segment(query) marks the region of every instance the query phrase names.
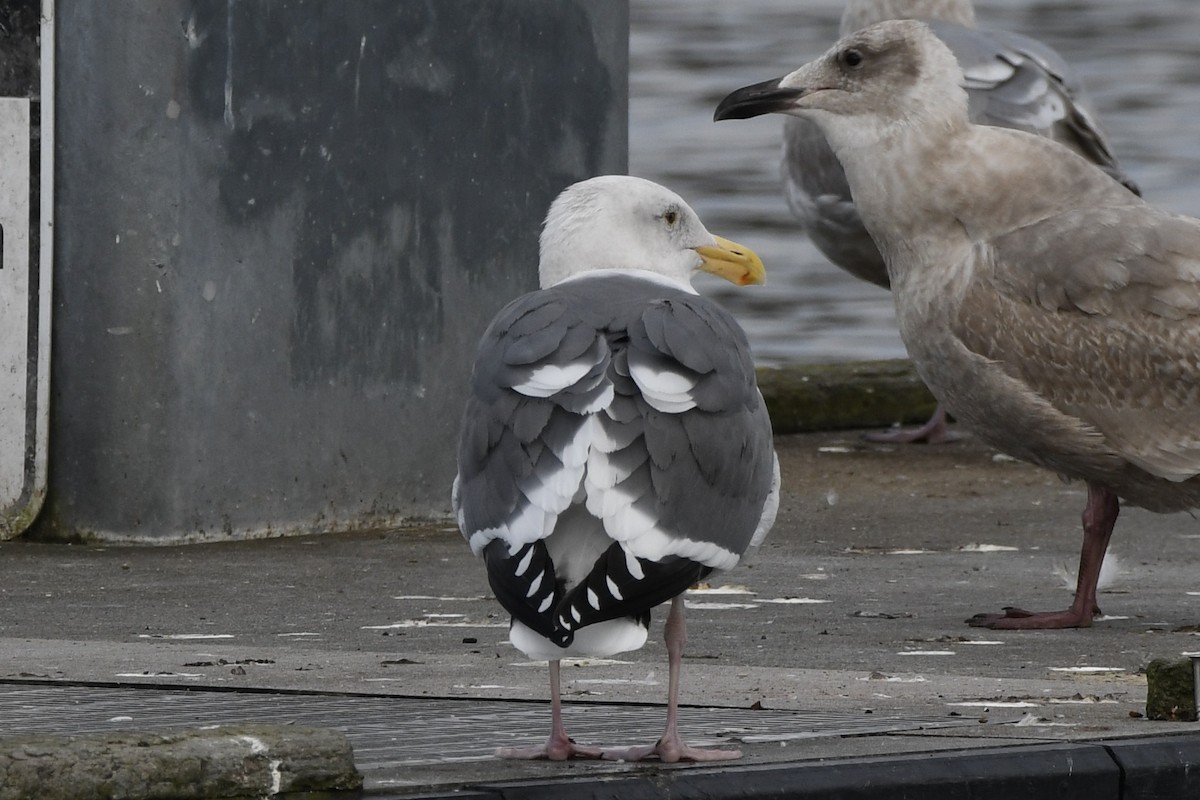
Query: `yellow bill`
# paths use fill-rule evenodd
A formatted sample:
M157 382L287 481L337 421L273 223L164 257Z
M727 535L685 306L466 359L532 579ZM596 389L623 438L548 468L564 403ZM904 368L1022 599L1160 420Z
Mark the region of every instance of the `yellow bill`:
M703 259L702 270L719 276L739 286L765 283L765 269L759 256L749 248L727 239L717 236L715 246L702 246L694 249Z

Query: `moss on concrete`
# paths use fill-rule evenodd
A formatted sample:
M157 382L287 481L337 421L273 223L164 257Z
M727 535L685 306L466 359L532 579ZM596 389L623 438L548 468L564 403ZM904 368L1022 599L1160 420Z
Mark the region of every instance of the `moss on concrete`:
M0 540L5 540L17 537L32 525L42 508L45 498L45 493L44 489L33 493L16 514L10 517L0 518Z
M0 800L102 800L212 800L218 798L257 798L287 793L356 790L362 787L362 776L354 766L351 747L344 734L332 730L279 725L247 724L209 728L153 732L114 732L65 736L0 736Z
M1185 658L1176 660L1156 659L1147 666L1147 690L1146 717L1153 720L1180 721L1197 721L1197 711L1195 701L1195 687L1192 660Z
M758 381L768 408L776 434L855 428L885 427L894 423L924 423L938 405L907 359L890 360L820 365L800 365L758 369Z

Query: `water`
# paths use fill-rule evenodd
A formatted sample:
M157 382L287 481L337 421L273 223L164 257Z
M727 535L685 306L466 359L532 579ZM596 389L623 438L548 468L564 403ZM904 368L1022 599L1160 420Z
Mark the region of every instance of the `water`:
M752 246L763 258L769 274L768 286L738 289L703 275L697 285L739 315L761 364L826 362L903 356L890 293L855 279L828 263L797 229L781 196L778 168L781 116L712 123L715 104L733 88L785 74L824 51L835 39L843 0L631 0L630 172L673 188L692 204L711 231ZM1178 212L1200 217L1200 2L1187 0L977 0L979 26L1012 30L1037 37L1058 50L1079 73L1119 160L1153 204Z

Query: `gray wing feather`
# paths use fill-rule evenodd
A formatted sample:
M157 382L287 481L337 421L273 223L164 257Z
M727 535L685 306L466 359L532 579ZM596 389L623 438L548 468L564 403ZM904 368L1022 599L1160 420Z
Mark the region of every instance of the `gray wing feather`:
M1200 221L1170 214L1140 203L1136 205L1070 210L996 238L992 243L994 262L991 273L1007 293L1030 300L1050 311L1070 310L1139 322L1149 315L1179 320L1200 315Z
M1081 83L1065 61L1056 51L1032 38L1007 31L978 30L932 20L929 25L953 51L963 70L971 103L973 122L1028 131L1055 140L1075 150L1136 193L1136 184L1120 168L1105 137L1096 123L1085 99Z
M654 414L646 419L645 440L654 467L653 480L665 526L695 539L704 539L735 553L744 552L756 528L771 487L772 456L771 429L762 398L757 389L749 346L741 329L724 310L701 297L685 297L652 305L630 329L630 352L651 354L684 367L702 365L709 367L705 372L692 370L696 383L691 393L697 408L681 414ZM681 336L656 339L652 331L675 330Z
M984 313L978 299L964 305L957 322L958 335L970 349L997 363L1057 409L1101 431L1116 454L1155 475L1178 482L1200 474L1200 222L1139 205L1069 211L997 238L977 255L975 297L982 299L990 313Z
M493 589L511 613L556 642L570 641L572 616L586 624L640 612L673 595L716 566L732 566L759 528L773 487L775 461L769 420L756 384L748 343L733 318L709 300L645 281L615 276L581 281L521 298L502 311L481 340L462 426L454 501L464 535L487 561ZM612 543L598 553L592 570L566 586L561 564L553 564L552 536L568 536L566 507L586 501L586 511L603 521ZM660 412L648 403L631 374L630 362L669 377L692 379L695 406L681 413ZM574 380L542 398L521 393L537 371ZM603 453L582 456L586 467L573 468L589 419L602 434L586 447L602 447ZM558 578L555 589L535 584L532 564ZM651 524L650 530L624 527L626 519Z
M569 318L567 306L552 293L532 293L516 300L499 313L481 339L461 428L458 451L458 513L464 525L464 535L504 525L519 515L524 506L522 487L541 480L536 468L541 464L545 473L557 466L551 461L583 420L571 411L594 401L603 390L596 375L602 372L607 355L596 348L596 333L593 328L584 356L591 347L594 361L582 379L549 397L534 397L515 391L540 367L564 367L581 359L579 351L583 326ZM566 341L571 347L557 347Z

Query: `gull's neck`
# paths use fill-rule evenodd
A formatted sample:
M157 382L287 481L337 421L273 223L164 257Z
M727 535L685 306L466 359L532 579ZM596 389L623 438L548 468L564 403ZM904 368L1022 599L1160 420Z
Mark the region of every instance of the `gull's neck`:
M899 122L875 130L879 134L868 138L864 136L831 137L835 152L844 166L854 200L865 223L889 263L914 251L926 237L935 236L946 242L966 235L957 217L956 192L951 190L962 143L970 131L967 125L945 120L921 125Z
M649 270L632 268L611 268L587 271L571 275L558 281L550 286L560 286L583 280L600 279L615 277L627 277L641 280L682 291L691 294L699 294L689 281ZM551 288L547 286L542 288Z

